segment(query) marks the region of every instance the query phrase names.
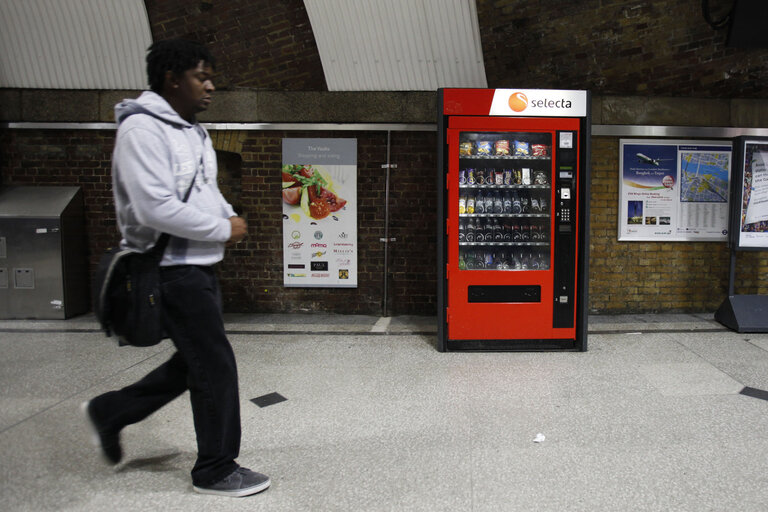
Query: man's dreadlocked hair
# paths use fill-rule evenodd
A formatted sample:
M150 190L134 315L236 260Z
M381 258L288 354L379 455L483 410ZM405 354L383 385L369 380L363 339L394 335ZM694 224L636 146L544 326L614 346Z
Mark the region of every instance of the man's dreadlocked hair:
M181 39L170 39L153 43L148 49L148 53L146 58L148 79L151 90L159 94L162 92L166 72L170 70L177 76L190 69L196 68L201 60L215 68L215 60L206 47L197 42Z

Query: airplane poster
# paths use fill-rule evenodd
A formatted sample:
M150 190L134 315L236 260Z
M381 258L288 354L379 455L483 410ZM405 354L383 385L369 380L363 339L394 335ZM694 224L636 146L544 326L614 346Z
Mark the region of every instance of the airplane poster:
M619 211L619 241L726 241L728 232L729 193L732 147L732 142L675 140L621 139L620 144Z

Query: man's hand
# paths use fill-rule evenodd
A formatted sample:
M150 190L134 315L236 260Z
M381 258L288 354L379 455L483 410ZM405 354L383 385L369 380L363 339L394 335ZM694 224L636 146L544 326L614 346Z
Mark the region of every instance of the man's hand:
M227 243L228 245L232 245L237 243L244 239L247 234L247 223L242 217L234 216L229 218L231 226L231 235Z

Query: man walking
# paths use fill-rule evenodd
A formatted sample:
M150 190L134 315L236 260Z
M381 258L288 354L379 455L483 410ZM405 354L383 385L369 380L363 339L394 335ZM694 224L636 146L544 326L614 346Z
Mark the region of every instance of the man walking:
M239 242L247 235L247 223L237 215L218 190L216 158L208 132L196 121L196 114L206 110L211 100L214 59L203 45L189 41L170 40L153 43L147 56L147 71L151 89L135 100L125 100L114 108L118 127L112 167L112 178L118 225L122 234L121 247L141 252L151 249L163 232L172 235L160 264L164 326L177 351L169 360L137 382L122 389L103 394L82 405L105 459L116 465L122 458L119 434L123 427L140 421L189 389L199 455L191 472L194 490L201 493L229 496L247 496L264 490L271 484L268 477L237 465L241 436L237 369L234 354L224 330L219 287L212 266L223 259L225 245ZM191 186L187 203L182 199Z

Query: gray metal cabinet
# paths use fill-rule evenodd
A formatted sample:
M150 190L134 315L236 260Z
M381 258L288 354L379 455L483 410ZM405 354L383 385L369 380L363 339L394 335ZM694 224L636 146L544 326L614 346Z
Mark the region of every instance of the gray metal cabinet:
M63 319L87 312L89 308L89 281L85 229L83 192L79 187L29 186L10 186L0 189L0 319Z

